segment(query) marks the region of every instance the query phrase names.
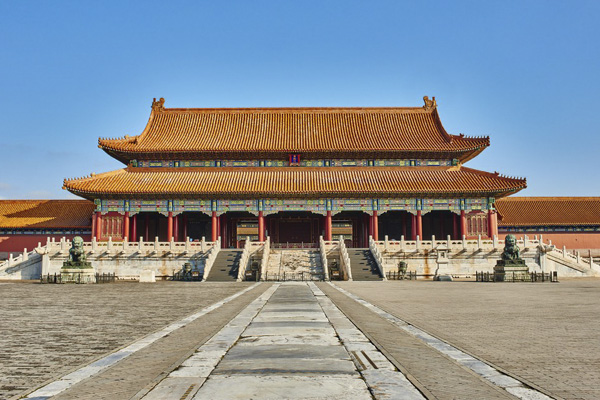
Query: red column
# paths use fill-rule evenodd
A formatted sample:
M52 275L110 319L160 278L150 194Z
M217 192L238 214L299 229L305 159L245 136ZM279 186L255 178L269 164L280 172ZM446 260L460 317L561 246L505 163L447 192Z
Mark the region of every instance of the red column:
M173 237L173 214L170 210L168 213L168 223L167 240L170 241Z
M102 238L102 219L101 212L99 211L97 212L96 213L96 236L97 240L101 240Z
M259 211L258 214L258 239L261 243L265 240L265 236L264 221L263 211Z
M373 238L376 242L378 239L378 217L377 212L375 209L373 212Z
M130 227L129 212L125 212L124 214L123 225L124 226L123 231L123 239L127 238L129 241L130 237Z
M211 235L212 233L211 241L213 241L213 242L217 240L217 220L216 211L213 211L212 213L211 228L212 228Z
M332 240L332 218L331 211L327 211L326 217L325 230L325 240L330 241Z
M460 226L461 238L462 240L462 236L467 236L467 230L466 215L465 210L461 210L460 221Z
M96 226L97 222L96 220L97 218L96 213L95 211L92 215L92 231L91 229L92 238L95 238L96 236Z
M132 218L132 241L136 242L140 239L137 236L137 214L134 214Z
M490 209L489 211L488 209L488 234L491 239L494 235L498 237L497 223L497 215L495 211Z
M422 214L421 210L417 210L416 221L416 235L418 235L421 241L422 239L423 241L422 219Z
M144 239L146 242L149 241L149 216L150 215L146 214L145 221L145 232Z
M178 242L179 240L179 215L178 215L174 217L174 228L173 226L174 234L174 241Z
M417 222L416 215L412 214L411 215L411 240L416 240L417 230Z
M183 214L183 239L186 240L187 240L188 235L187 231L188 227L187 215Z

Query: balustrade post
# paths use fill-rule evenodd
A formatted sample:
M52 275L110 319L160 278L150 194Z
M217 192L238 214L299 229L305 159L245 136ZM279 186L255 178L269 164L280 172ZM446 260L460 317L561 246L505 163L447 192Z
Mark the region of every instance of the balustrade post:
M431 248L434 249L435 249L436 245L436 240L435 235L432 235L431 240Z
M482 248L482 242L481 235L478 235L477 242L478 249L481 250Z
M28 255L27 248L24 248L24 250L22 256L23 261L29 260L28 259Z

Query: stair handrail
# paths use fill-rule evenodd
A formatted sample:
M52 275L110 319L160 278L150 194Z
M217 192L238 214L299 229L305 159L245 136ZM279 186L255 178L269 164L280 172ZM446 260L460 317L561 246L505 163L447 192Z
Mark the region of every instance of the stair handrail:
M38 242L38 246L31 251L27 252L27 248L24 248L23 252L17 256L15 258L12 253L9 253L9 257L6 261L0 262L0 272L4 272L9 269L16 267L20 264L24 262L28 261L33 257L37 255L42 254L47 250L47 246L42 246Z
M372 236L369 236L369 249L371 252L375 260L381 276L384 281L387 280L383 266L383 258L375 240L373 240Z
M249 237L247 237L240 259L238 267L238 275L236 281L239 282L243 280L248 264L250 257L250 253L251 241Z
M324 275L324 279L325 281L329 281L330 280L329 276L328 263L325 246L325 242L322 235L319 238L319 244L321 259L322 266Z
M350 259L348 253L344 240L343 236L340 236L339 244L338 245L338 249L340 257L340 263L343 270L348 281L354 281L352 276Z
M217 240L213 244L212 248L208 251L208 255L205 261L205 265L203 275L203 281L206 281L212 268L219 252L221 248L221 237L219 236Z
M263 250L263 255L261 261L260 280L263 281L266 279L266 271L269 257L270 253L270 238L271 237L267 236L264 243Z

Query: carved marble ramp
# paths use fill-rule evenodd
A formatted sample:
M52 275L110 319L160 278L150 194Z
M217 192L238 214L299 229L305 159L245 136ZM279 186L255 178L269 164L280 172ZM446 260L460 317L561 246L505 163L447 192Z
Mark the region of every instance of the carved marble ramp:
M144 399L320 399L423 399L422 395L368 340L313 283L286 282L272 286L149 392Z

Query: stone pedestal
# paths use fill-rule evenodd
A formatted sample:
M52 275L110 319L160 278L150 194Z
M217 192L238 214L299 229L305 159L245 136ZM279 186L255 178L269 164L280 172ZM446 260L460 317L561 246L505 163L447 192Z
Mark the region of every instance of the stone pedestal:
M95 283L96 281L95 271L90 262L81 262L65 261L61 270L61 283Z
M509 281L530 281L531 277L529 271L529 269L523 259L516 259L514 260L498 260L494 269L494 281L498 282Z

